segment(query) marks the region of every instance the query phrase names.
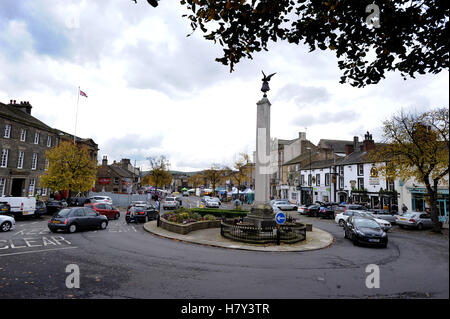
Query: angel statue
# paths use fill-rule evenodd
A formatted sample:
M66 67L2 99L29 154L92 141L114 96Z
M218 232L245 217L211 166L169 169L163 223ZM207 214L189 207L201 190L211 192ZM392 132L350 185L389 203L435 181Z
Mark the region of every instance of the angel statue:
M262 72L263 76L264 76L262 80L263 82L261 90L264 94L264 97L267 97L266 92L267 92L271 89L269 87L269 83L268 83L273 75L277 74L275 73L274 73L268 76L267 77L263 71Z

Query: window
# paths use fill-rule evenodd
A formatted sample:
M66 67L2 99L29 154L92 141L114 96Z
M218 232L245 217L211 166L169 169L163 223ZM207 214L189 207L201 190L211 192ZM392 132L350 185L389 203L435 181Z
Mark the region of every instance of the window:
M98 204L96 207L97 209L104 210L106 209L106 205L104 204Z
M342 189L344 188L344 179L341 175L339 178L339 188Z
M74 214L72 214L76 217L82 217L86 216L86 212L84 208L80 209L75 210Z
M23 151L19 151L18 160L17 168L20 169L24 168L23 167L24 153Z
M0 163L0 167L5 168L7 167L8 161L8 156L9 150L7 149L2 149L2 151Z
M310 174L308 174L308 186L312 186L312 175Z
M316 186L320 186L320 174L316 174Z
M39 144L40 135L41 134L37 132L35 133L34 144Z
M301 180L301 185L304 185L305 183L305 177L303 174L300 176Z
M49 161L46 157L45 162L44 170L47 171L49 167Z
M119 184L119 178L118 177L114 177L114 184Z
M5 194L6 179L4 178L0 178L0 196L4 196Z
M5 125L4 138L10 138L11 129L11 125L7 124Z
M329 186L330 184L330 175L331 174L327 173L325 175L325 186Z
M86 215L89 216L96 216L99 214L96 211L90 208L84 208L86 212Z
M297 200L297 193L293 192L292 194L291 192L291 199L293 200Z
M344 166L339 166L339 175L343 176L344 174Z
M31 169L33 170L36 170L37 166L38 155L37 153L33 153L32 161L32 165Z
M359 190L363 190L364 188L364 178L358 178L358 188Z
M47 188L43 188L45 189L42 189L42 196L47 196Z
M26 133L27 133L26 129L21 129L20 141L25 142L26 140Z
M362 164L358 164L358 176L363 176L364 174L364 165Z
M30 179L29 190L29 196L34 196L35 186L35 179Z
M387 179L386 181L387 185L386 189L389 191L394 191L395 189L394 185L394 181L391 179Z
M295 167L295 171L298 171L299 169L299 164L296 164Z
M52 143L52 139L51 136L48 136L47 141L47 147L51 147Z

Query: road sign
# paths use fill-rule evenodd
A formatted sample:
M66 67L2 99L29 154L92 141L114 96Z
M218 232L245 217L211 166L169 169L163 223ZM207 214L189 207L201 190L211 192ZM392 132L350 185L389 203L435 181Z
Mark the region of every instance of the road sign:
M285 223L286 219L286 215L282 212L278 212L275 217L275 222L276 220L277 224L281 225Z

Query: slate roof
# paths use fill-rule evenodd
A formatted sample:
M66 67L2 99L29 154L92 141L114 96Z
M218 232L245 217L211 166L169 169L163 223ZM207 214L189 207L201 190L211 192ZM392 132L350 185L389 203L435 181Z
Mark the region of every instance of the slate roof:
M0 102L0 115L13 120L44 130L52 132L55 132L55 130L39 120L31 115L23 111L19 108L20 104L16 104L16 106L9 104L5 104Z
M113 165L109 165L109 167L113 172L119 176L128 178L132 178L133 177L133 173L118 166L111 164Z
M325 139L321 139L318 144L318 147L325 148L329 148L333 149L335 153L345 153L346 151L345 146L348 145L352 145L353 147L354 141L338 140ZM359 149L363 144L364 143L360 141L358 142L357 143L357 149L354 151L358 151Z

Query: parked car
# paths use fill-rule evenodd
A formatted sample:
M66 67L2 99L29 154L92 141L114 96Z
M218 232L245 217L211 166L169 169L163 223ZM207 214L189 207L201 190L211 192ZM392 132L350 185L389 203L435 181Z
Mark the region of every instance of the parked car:
M143 207L145 207L147 204L147 202L145 201L132 201L130 206Z
M84 207L89 207L91 208L102 215L106 216L109 219L114 219L116 220L120 218L120 214L119 210L113 207L112 205L103 203L89 203L84 205L86 206Z
M217 201L213 201L212 199L208 200L207 200L205 204L205 207L208 208L219 208L219 203Z
M431 219L431 215L425 212L408 212L401 215L396 215L395 217L397 226L398 224L400 228L416 228L420 230L433 227L433 223Z
M189 197L189 192L188 191L184 191L182 195L184 197Z
M318 205L311 205L307 207L304 212L304 215L311 217L317 217L319 212L320 206Z
M176 199L175 197L166 197L162 205L163 209L176 209L178 208L180 204L179 203Z
M41 216L47 213L47 208L45 202L38 200L37 202L36 200L36 204L35 215L37 216Z
M325 206L321 206L319 210L318 217L325 219L334 219L335 217L335 211L338 206L334 206L329 205Z
M373 220L378 223L381 228L385 231L387 231L391 229L392 225L387 221L373 217L371 214L365 211L357 211L347 210L346 212L342 213L336 215L335 220L341 227L344 227L346 222L347 222L348 218L353 217L357 217L368 218Z
M46 204L47 212L51 214L53 214L64 208L68 207L68 206L67 202L63 199L64 200L58 200L50 199L52 200L48 200L45 204Z
M353 217L348 218L346 223L344 225L344 237L352 240L354 245L363 244L380 246L386 249L388 242L388 237L386 233L375 220L368 218L356 216L351 216Z
M217 202L219 206L221 206L221 202L219 198L215 197L212 197L208 200L210 201Z
M106 229L108 225L108 220L106 216L100 214L91 208L89 207L71 207L67 208L63 208L49 220L48 227L52 232L56 232L60 230L67 231L74 234L77 230L86 229Z
M9 203L5 201L1 201L3 202L0 202L0 214L9 214L11 209L11 208Z
M382 209L369 209L369 213L375 217L376 218L382 219L387 221L391 223L392 224L396 222L395 218L395 214Z
M4 202L10 205L10 214L16 218L20 217L35 216L36 204L36 197L0 197L0 202Z
M336 215L346 211L349 210L353 210L366 211L369 209L365 207L365 206L357 204L347 204L343 205L339 205L337 209L335 211Z
M91 196L93 197L89 197L88 199L90 203L105 203L110 204L112 205L113 203L111 198L107 196Z
M87 197L72 197L70 198L69 198L67 202L68 202L68 206L74 206L83 207L85 203L89 202Z
M294 204L292 204L287 200L280 200L276 201L271 205L277 207L281 210L297 210L298 208L298 206Z
M131 220L130 215L132 211L137 216L138 222L148 222L149 220L153 220L157 219L158 212L154 206L152 205L147 205L145 206L131 206L127 211L125 217L126 222L129 223Z
M203 196L201 202L204 204L206 204L206 201L212 198L209 196Z
M305 205L302 205L298 206L297 212L301 214L302 215L304 215L305 211L305 209L308 207Z
M15 220L12 216L0 215L0 231L5 232L15 228Z

